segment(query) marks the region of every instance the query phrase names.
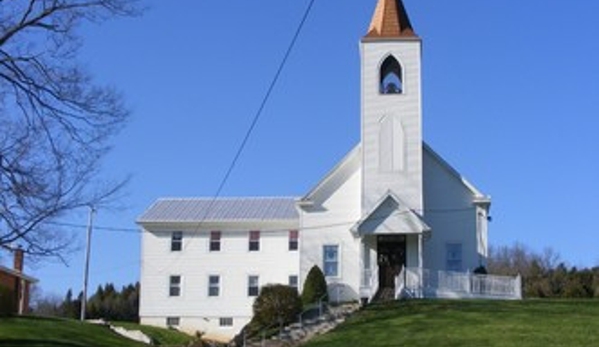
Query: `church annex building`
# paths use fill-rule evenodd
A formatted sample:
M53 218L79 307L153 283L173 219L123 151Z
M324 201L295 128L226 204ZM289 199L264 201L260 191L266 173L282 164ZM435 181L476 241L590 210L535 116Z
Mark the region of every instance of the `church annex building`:
M475 269L486 265L488 224L490 198L465 179L422 140L421 61L421 39L416 35L401 0L379 0L369 30L360 42L361 66L361 141L302 197L196 198L163 198L156 200L136 221L142 227L140 319L142 324L176 327L189 332L201 331L211 338L230 339L252 318L252 303L263 285L274 283L288 284L300 290L311 266L318 265L326 276L332 301L370 301L379 296L418 298L427 297L459 298L480 297L515 299L520 297L519 278L499 278L471 275Z

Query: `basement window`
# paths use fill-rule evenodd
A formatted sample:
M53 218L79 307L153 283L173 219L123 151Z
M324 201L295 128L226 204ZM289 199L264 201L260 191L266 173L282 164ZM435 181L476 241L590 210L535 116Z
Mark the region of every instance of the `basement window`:
M229 317L223 317L219 319L219 323L220 327L232 327L233 325L233 318Z
M166 320L166 326L169 327L178 327L180 324L180 317L167 317Z

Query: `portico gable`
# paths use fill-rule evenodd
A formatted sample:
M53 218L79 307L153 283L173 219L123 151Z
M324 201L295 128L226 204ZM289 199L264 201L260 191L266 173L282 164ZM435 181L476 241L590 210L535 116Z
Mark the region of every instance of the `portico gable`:
M406 234L421 234L430 232L431 229L416 212L412 210L395 194L391 191L387 191L374 206L371 211L367 212L351 229L352 233L356 236L362 237L368 235L383 235Z

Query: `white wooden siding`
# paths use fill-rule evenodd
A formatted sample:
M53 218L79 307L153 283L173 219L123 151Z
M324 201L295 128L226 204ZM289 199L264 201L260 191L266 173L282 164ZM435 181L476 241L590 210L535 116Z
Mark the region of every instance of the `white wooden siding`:
M224 334L231 337L238 331L235 327L251 318L254 298L248 296L247 285L248 275L257 275L261 285L273 283L288 284L289 275L299 275L299 251L288 251L289 230L298 230L297 221L275 231L266 230L249 225L244 229L228 230L221 228L221 250L209 252L210 229L196 231L192 228L184 228L175 225L169 230L163 226L160 230L151 230L145 229L142 235L142 258L140 312L142 322L151 322L165 327L167 317L181 317L180 328L187 331L203 331L209 334ZM182 275L181 297L168 297L168 281L170 275ZM183 230L183 250L179 252L170 252L171 230ZM208 279L210 275L220 275L220 295L216 297L208 297ZM261 230L260 250L250 252L248 248L249 230ZM234 317L234 327L220 328L218 324L218 317ZM195 324L206 319L211 320L216 319L216 323L209 323L210 330L206 330L206 324Z
M339 245L339 276L335 278L328 278L329 287L332 300L357 300L359 296L361 269L362 264L360 260L360 239L353 236L349 229L360 217L360 200L361 172L359 168L359 160L354 160L350 163L346 163L317 191L312 193L314 206L306 207L300 212L301 230L300 234L301 266L300 277L302 286L307 274L314 264L323 267L323 245Z
M422 170L421 71L420 54L421 47L419 39L405 41L389 40L387 41L365 41L361 42L362 66L362 135L363 157L363 183L362 212L373 210L374 204L390 189L413 209L421 210L422 206ZM393 144L393 151L400 151L404 153L388 153L387 158L402 158L403 170L384 170L385 166L379 163L381 155L379 147L386 144L381 143L381 122L387 119L392 119L400 126L405 138ZM402 64L404 89L402 94L379 94L379 73L380 65L390 53Z
M424 242L424 267L433 270L446 270L446 243L462 243L462 271L471 270L486 262L487 225L486 214L484 220L479 221L480 225L477 229L477 215L479 210L474 204L475 196L459 175L449 168L434 155L425 150L424 163L424 218L426 222L432 229L432 236Z

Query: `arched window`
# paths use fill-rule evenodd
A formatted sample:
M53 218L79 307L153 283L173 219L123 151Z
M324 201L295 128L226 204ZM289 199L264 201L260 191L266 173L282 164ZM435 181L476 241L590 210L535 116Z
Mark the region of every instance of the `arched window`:
M399 94L403 93L403 81L402 70L401 66L397 60L392 56L388 56L384 61L381 66L380 73L380 94Z

